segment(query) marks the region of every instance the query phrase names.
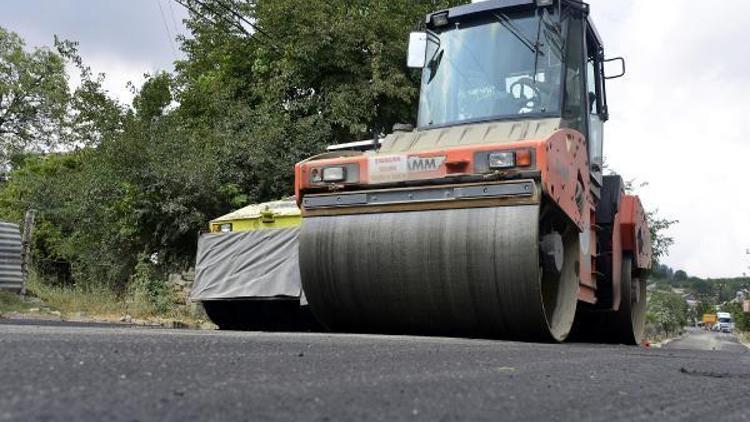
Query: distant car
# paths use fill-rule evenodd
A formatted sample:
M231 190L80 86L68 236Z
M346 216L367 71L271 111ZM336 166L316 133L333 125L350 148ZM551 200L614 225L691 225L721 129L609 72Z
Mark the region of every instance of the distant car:
M718 320L715 326L715 330L720 332L727 333L731 333L734 327L733 320L730 313L724 312L717 312Z

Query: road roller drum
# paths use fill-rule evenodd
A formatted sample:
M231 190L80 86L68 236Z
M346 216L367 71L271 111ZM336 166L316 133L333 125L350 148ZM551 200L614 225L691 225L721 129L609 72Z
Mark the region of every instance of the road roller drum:
M578 257L577 235L566 235L560 272L546 275L540 263L539 205L352 215L304 219L300 241L300 261L304 291L315 315L331 329L350 331L476 335L544 340L563 340L569 332L575 312L578 282L575 272Z

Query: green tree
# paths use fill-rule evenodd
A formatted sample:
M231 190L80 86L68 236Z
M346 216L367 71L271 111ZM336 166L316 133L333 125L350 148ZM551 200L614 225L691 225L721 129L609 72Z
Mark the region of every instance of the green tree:
M104 75L93 75L90 69L84 65L78 53L76 43L55 38L53 48L36 48L27 52L23 40L16 34L0 27L0 172L6 171L25 154L67 151L77 147L97 144L105 134L120 130L124 111L122 106L108 97L101 87ZM68 63L73 64L80 73L81 84L71 93L65 68Z
M240 187L251 201L260 201L292 194L294 163L323 151L326 145L368 138L388 130L396 122L414 121L417 100L419 72L407 69L405 59L409 31L418 26L427 12L460 3L453 1L429 1L399 2L365 1L360 2L316 0L301 2L289 0L250 2L207 1L208 9L194 4L196 9L213 18L213 23L194 13L186 23L194 36L181 42L188 58L177 65L179 112L192 127L211 133L209 141L214 143L227 174L223 184ZM229 3L260 29L251 40L226 22L237 19L220 5Z
M133 100L133 106L139 119L145 122L150 122L151 120L162 116L167 106L172 102L173 98L171 91L172 80L170 75L163 71L153 76L147 75L147 78L140 90Z
M674 274L674 280L677 281L685 281L689 278L688 277L687 273L683 270L676 270Z
M674 270L667 265L659 264L658 263L652 267L652 277L667 280L673 279L674 275Z
M70 98L65 70L65 60L61 55L47 48L35 49L30 52L26 51L23 40L16 34L0 27L0 168L9 166L12 155L28 150L45 151L53 147L62 135L62 127L67 115L67 106Z
M109 98L101 87L103 75L93 75L78 56L76 43L55 39L54 49L42 48L26 51L23 41L15 34L0 28L0 170L14 170L0 189L0 218L19 221L27 209L34 208L38 210L35 245L38 268L42 273L53 272L64 280L70 280L73 273L88 274L82 263L97 263L97 257L87 253L95 250L94 244L79 241L101 234L102 221L92 218L106 208L106 199L97 195L106 179L106 172L94 170L96 151L92 147L121 134L127 112L121 105ZM64 66L69 63L80 72L81 84L70 93ZM108 265L102 260L100 266Z
M730 302L722 306L722 311L727 312L731 314L735 324L735 328L741 331L750 331L750 314L744 313L742 308L742 304L738 303L734 303Z
M648 303L647 320L652 323L656 324L665 332L669 334L677 334L687 323L689 312L687 305L682 297L670 291L655 290L651 293Z
M668 229L679 222L679 220L666 218L659 216L658 209L646 212L646 216L649 226L652 245L652 266L658 264L662 258L668 255L670 247L674 245L674 238L668 235Z

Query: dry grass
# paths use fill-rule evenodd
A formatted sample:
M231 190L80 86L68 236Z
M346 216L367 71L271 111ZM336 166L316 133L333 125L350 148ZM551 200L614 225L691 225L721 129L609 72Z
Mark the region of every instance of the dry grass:
M138 320L171 319L180 320L190 324L193 319L185 306L174 305L162 311L158 311L143 295L131 294L120 297L109 289L102 287L92 287L84 288L76 286L51 286L44 283L37 277L32 275L29 279L28 286L29 293L39 298L49 307L60 312L63 317L78 317L82 315L99 319L117 320L126 315Z
M58 287L45 285L37 277L30 277L28 288L29 293L39 298L48 306L59 311L64 315L68 316L79 312L91 315L113 318L117 316L124 315L125 306L112 292L104 289L84 289L73 287Z
M670 333L666 332L660 327L656 324L647 321L644 332L644 340L648 340L650 343L655 344L663 343L663 342L674 339L680 336L681 334L680 332Z
M0 290L0 314L10 312L23 312L27 311L33 307L33 305L24 300L21 296L4 290Z

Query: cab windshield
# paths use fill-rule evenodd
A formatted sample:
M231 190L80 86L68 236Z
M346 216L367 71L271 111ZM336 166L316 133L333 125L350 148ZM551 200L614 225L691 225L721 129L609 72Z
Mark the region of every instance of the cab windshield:
M527 114L560 114L560 84L563 41L551 12L546 9L506 14L496 12L477 20L453 24L438 33L430 32L428 36L427 63L423 71L418 123L419 128L442 126L466 122L522 117Z

